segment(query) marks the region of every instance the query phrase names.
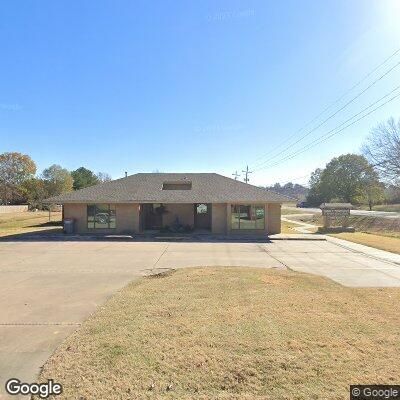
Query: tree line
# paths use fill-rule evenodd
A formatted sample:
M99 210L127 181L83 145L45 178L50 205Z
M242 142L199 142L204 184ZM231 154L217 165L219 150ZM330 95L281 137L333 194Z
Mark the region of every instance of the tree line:
M368 204L371 209L374 204L380 204L384 202L400 202L400 119L397 123L392 117L387 122L381 123L371 131L362 149L362 154L346 154L334 158L323 168L318 168L312 173L309 183L309 191L307 197L307 203L312 206L317 206L325 202L348 202L354 204Z
M282 185L279 183L275 183L274 185L264 187L267 189L293 198L299 200L305 200L309 191L308 187L304 186L300 184L289 182L286 183Z
M37 168L35 163L30 156L16 152L8 152L0 154L0 204L24 204L28 203L32 208L43 208L43 201L47 198L80 189L100 183L111 180L110 174L102 172L96 174L92 171L84 167L69 171L59 165L54 164L43 170L41 174L37 175Z

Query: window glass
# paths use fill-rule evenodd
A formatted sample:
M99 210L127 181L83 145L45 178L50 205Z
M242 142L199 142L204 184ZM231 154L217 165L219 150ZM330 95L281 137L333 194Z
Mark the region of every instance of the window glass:
M160 203L153 203L152 205L152 209L153 213L158 214L161 212L162 208L162 204Z
M107 204L96 204L92 205L87 205L87 225L89 229L101 229L116 228L116 206Z
M116 228L116 209L115 205L110 205L109 218L109 228Z
M240 217L239 214L240 210L240 206L238 205L232 205L231 208L231 228L234 229L239 229L239 221Z
M255 206L256 225L256 229L264 229L265 227L265 211L264 206Z
M208 210L207 204L198 204L196 208L196 210L197 214L206 214Z
M260 205L231 205L231 229L251 230L258 229L265 229L264 216L264 206Z
M89 229L93 229L94 227L94 221L95 209L95 205L88 205L87 208L87 226Z
M100 229L103 228L108 228L109 224L109 206L106 204L97 204L96 206L95 223L95 227Z
M240 208L240 229L255 229L256 226L255 223L254 211L253 206L249 205L241 205Z

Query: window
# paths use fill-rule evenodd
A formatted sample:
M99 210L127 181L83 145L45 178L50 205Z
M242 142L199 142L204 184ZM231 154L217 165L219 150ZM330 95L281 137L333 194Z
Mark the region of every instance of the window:
M87 227L90 229L112 229L116 228L116 209L115 205L109 204L92 204L87 206Z
M244 230L265 229L265 210L263 205L231 205L231 230Z
M208 210L208 208L207 204L197 204L196 207L196 213L199 214L207 214Z
M152 207L152 212L158 214L162 213L162 211L165 207L160 203L154 203L149 206Z

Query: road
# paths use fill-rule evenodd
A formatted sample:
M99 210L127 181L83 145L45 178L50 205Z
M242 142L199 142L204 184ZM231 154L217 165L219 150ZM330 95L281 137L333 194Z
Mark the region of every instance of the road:
M400 218L400 212L390 212L378 211L358 210L352 210L350 211L351 215L360 216L380 217L381 218L395 219ZM306 208L288 207L284 207L285 210L296 211L301 211L305 213L310 213L321 214L321 210L318 208Z

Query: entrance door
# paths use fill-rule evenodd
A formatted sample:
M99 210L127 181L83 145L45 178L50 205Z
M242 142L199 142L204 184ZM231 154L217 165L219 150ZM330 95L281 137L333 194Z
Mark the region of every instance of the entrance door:
M201 203L199 204L194 204L194 217L195 228L202 229L211 229L211 204Z
M144 217L144 229L147 230L157 230L161 229L162 225L162 214L161 210L162 206L161 204L142 204L142 208Z

